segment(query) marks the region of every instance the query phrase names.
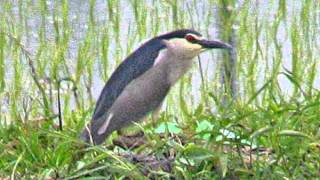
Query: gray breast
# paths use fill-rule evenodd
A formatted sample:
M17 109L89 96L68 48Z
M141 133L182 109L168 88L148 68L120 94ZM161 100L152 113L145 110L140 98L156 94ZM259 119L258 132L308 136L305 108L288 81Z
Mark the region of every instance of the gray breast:
M113 131L118 130L140 120L149 113L158 108L161 104L165 97L169 91L171 86L168 80L167 73L162 71L163 69L153 67L138 78L134 80L127 86L114 103L106 114L97 120L97 123L92 128L91 134L96 144L101 144L107 136L113 132Z
M130 83L116 101L110 109L109 113L114 114L114 124L125 124L132 121L137 121L150 112L156 109L162 102L169 91L170 85L167 80L167 74L153 67L153 68L148 71L140 77Z
M155 110L159 107L172 86L189 68L191 64L191 60L185 60L174 58L174 56L166 51L164 51L162 55L162 60L146 72L136 79L130 82L116 100L106 114L97 120L95 125L91 128L92 132L91 133L96 144L101 144L107 136L116 130L118 130L140 120L149 113Z

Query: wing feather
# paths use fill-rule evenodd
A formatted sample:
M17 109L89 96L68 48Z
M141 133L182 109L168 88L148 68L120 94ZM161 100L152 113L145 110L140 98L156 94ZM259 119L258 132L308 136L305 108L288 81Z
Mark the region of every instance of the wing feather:
M133 53L126 58L118 67L111 76L104 87L96 104L93 116L90 123L84 129L81 134L80 138L88 143L92 141L91 136L100 132L94 132L98 126L103 126L102 122L107 119L109 110L119 96L130 82L139 77L150 69L153 65L161 49L163 49L165 46L161 39L155 38L147 42L141 46ZM100 131L103 132L103 130Z
M104 87L96 104L93 116L90 123L84 129L81 135L81 139L87 142L92 141L91 136L92 132L94 134L99 133L97 127L103 126L103 122L108 119L109 115L109 110L126 87L130 82L136 79L149 70L153 66L158 55L161 49L165 48L165 45L162 40L166 39L175 38L182 38L188 33L200 34L194 30L187 29L183 29L175 31L153 38L141 46L124 60L118 67L111 76ZM167 86L163 92L165 94L156 102L160 103L169 89ZM102 142L104 138L101 137L98 144ZM108 123L106 128L109 128L110 124ZM100 132L104 132L102 128Z
M159 39L152 39L144 44L139 48L132 54L125 59L119 66L112 75L104 87L97 102L95 110L93 116L93 121L104 115L112 105L117 98L122 92L127 85L133 80L137 78L147 71L147 70L153 66L155 60L159 53L165 46Z

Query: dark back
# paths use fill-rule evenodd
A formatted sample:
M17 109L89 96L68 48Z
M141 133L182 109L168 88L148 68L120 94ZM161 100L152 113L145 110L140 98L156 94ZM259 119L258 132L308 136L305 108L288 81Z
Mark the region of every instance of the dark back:
M97 102L93 117L93 120L95 120L102 116L112 105L117 98L128 84L134 79L138 77L144 73L152 67L161 49L166 48L162 40L165 39L167 40L173 38L183 38L186 34L191 33L198 35L200 35L199 33L193 30L187 29L182 29L158 36L146 42L130 55L122 62L111 76L103 89Z

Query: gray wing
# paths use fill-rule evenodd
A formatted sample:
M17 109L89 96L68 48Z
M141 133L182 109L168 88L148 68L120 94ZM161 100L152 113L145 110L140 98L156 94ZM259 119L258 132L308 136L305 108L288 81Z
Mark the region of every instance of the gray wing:
M101 119L105 119L108 114L109 110L129 83L136 79L148 71L153 65L155 60L158 55L160 50L164 48L165 46L160 39L154 38L144 44L140 47L132 54L125 59L119 66L112 75L104 87L97 102L91 122L84 128L80 136L81 139L87 142L91 142L90 137L90 133L94 132L94 127L99 127Z
M95 123L91 125L91 133L92 139L95 144L101 144L109 134L116 130L118 130L140 120L149 113L154 110L158 108L166 96L170 89L170 85L167 80L166 72L160 69L152 68L138 78L132 81L123 91L104 115L99 118L95 120Z
M106 112L112 105L128 84L133 80L137 78L143 74L151 68L154 64L154 62L158 55L160 50L165 47L161 40L157 39L152 39L140 47L133 53L124 60L114 72L104 87L97 102L92 119L94 121L105 114Z

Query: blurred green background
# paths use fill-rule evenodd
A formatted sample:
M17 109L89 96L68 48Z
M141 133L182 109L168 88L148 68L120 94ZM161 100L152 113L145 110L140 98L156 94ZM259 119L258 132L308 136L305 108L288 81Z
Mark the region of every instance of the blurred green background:
M111 150L101 147L86 149L87 154L79 160L71 158L78 152L73 143L77 143L78 133L91 116L96 101L105 83L113 71L126 56L146 40L162 33L182 28L194 28L210 39L219 39L230 42L236 49L230 56L218 50L207 52L195 59L193 69L171 91L165 102L155 129L146 123L142 123L148 138L147 145L133 152L145 154L153 153L159 158L170 149L174 149L176 154L170 173L161 169L150 171L159 178L167 178L172 177L188 179L199 178L207 179L216 178L250 177L256 179L293 179L314 178L319 176L320 148L319 136L320 114L320 65L319 61L320 43L320 4L318 0L273 0L269 1L239 0L105 0L61 0L57 1L18 0L16 1L0 1L0 178L77 178L89 175L96 178L106 176L110 178L121 179L125 177L136 178L144 178L139 166L120 157L116 152L129 151L118 147ZM185 138L185 143L178 143L168 136L163 139L158 137L159 133L171 134L169 132L175 133ZM58 130L58 93L60 93L64 131ZM105 144L110 144L112 138L117 137L115 133Z

